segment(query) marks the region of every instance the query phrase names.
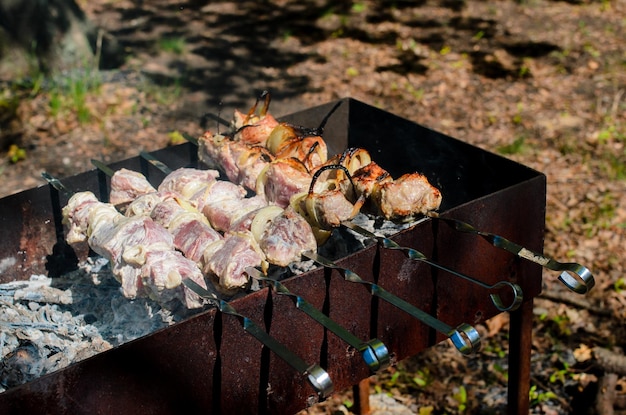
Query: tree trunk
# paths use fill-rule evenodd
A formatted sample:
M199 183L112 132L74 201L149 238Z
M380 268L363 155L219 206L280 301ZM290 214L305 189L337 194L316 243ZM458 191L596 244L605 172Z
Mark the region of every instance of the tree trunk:
M114 40L91 24L74 0L0 0L0 59L4 70L10 70L12 66L25 63L33 69L48 73L83 67L113 67L122 63ZM21 55L21 59L15 58Z

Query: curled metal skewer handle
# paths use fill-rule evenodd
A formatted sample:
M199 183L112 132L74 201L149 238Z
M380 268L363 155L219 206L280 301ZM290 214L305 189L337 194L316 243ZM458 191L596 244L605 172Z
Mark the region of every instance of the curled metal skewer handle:
M317 364L309 365L262 329L251 320L237 312L228 302L216 299L211 293L190 279L184 279L183 284L201 297L206 299L218 307L221 312L227 314L237 317L241 320L243 329L254 337L264 345L266 346L303 376L306 376L308 381L322 399L328 397L334 390L333 384L327 372Z
M467 355L477 351L480 346L480 337L475 328L468 324L464 323L455 328L453 328L425 312L385 290L381 287L374 283L362 280L355 272L339 266L333 262L311 251L307 251L302 255L312 260L325 267L335 269L342 273L346 281L358 283L368 286L371 293L389 303L419 320L433 329L447 336L458 350L462 353Z
M481 231L475 228L471 225L460 220L448 218L443 218L434 213L429 215L431 218L441 220L458 231L478 235L485 239L494 246L505 250L519 257L533 262L553 271L561 272L559 279L568 289L579 294L586 294L595 286L595 280L590 270L582 265L577 263L561 263L549 257L533 251L515 243L499 235Z
M490 298L495 307L500 311L512 311L518 309L523 300L523 292L521 287L517 284L506 281L500 281L492 285L488 284L462 273L456 271L430 260L422 253L412 248L400 246L394 241L388 238L377 235L349 221L343 221L342 225L366 237L373 238L377 240L384 248L391 249L400 250L410 259L423 262L460 278L464 279L491 291L499 290L503 287L509 287L513 294L513 299L510 304L506 305L498 293L490 293Z
M246 269L246 273L253 278L267 283L272 286L275 291L280 294L292 297L295 301L296 307L308 315L317 322L332 332L345 342L360 352L365 362L373 372L387 368L390 364L390 357L387 347L377 338L364 342L314 307L300 296L288 290L283 284L276 280L267 277L258 269L250 267Z

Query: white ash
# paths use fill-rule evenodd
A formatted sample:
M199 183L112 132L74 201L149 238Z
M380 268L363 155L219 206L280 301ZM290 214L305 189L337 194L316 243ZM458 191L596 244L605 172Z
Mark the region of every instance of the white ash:
M322 256L331 260L335 260L339 259L373 244L377 243L376 239L366 237L350 230L341 227L334 230L332 235L327 242L318 248L318 253ZM397 223L361 213L359 213L351 221L361 227L382 237L388 237L418 224L426 220L426 218L421 218L415 221L402 223ZM270 276L274 278L281 279L293 275L298 275L312 270L320 266L312 260L303 260L298 262L290 264L287 269L273 270Z
M61 277L52 279L42 275L34 275L27 281L15 281L0 285L0 393L4 390L32 380L42 375L56 371L81 360L129 341L146 335L160 328L169 326L192 314L181 307L173 311L163 308L153 301L145 298L130 300L121 295L120 286L109 270L106 259L90 259L77 270Z

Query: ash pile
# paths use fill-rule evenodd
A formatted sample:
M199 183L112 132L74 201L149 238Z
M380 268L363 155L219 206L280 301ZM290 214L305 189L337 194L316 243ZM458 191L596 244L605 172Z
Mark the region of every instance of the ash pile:
M27 281L14 281L0 285L0 392L35 379L45 374L59 370L71 364L173 324L189 316L191 311L183 307L174 310L163 308L148 298L127 299L122 294L119 286L108 266L108 261L101 258L89 258L80 268L59 278L49 278L43 275L34 275Z

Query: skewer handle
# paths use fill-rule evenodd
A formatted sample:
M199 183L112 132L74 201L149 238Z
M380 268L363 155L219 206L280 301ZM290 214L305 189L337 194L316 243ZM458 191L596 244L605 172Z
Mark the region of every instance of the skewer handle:
M254 337L260 342L271 350L300 374L307 377L308 381L322 399L328 397L334 390L333 384L328 373L317 364L309 365L262 329L258 325L248 318L240 314L227 302L223 300L216 300L214 295L190 279L184 279L183 284L201 297L206 299L215 304L222 313L232 315L237 317L241 320L243 329Z
M277 293L292 297L295 301L296 307L337 336L345 342L360 352L364 360L372 372L384 369L390 366L390 359L387 347L379 339L372 339L366 342L362 341L346 329L338 324L316 308L300 296L288 290L283 284L276 280L266 277L257 268L248 268L246 271L250 276L258 280L263 281L272 286Z
M500 295L496 293L490 294L490 298L495 307L500 311L513 311L520 307L523 300L523 295L522 288L517 284L506 281L501 281L493 285L490 285L464 274L441 265L428 259L423 253L412 248L401 246L391 239L377 235L349 221L344 221L342 225L362 235L363 236L376 239L384 248L391 249L400 250L410 259L423 262L442 270L457 277L464 279L489 290L495 290L507 285L511 290L513 294L513 298L509 305L505 304Z
M561 272L558 278L568 289L579 294L586 294L595 286L595 280L590 270L578 263L561 263L549 257L533 251L515 243L501 236L486 232L480 231L469 224L456 219L443 218L433 214L429 216L435 219L441 220L456 230L461 232L470 233L480 236L496 247L507 251L519 257L530 261L540 265L550 270Z
M449 337L458 351L466 355L478 351L480 345L480 337L477 331L470 325L464 324L455 329L418 308L387 291L378 285L361 279L355 272L337 265L333 262L313 252L307 252L302 255L326 267L336 269L341 272L347 281L358 283L368 286L371 294L376 296L391 304L427 325L433 329Z

